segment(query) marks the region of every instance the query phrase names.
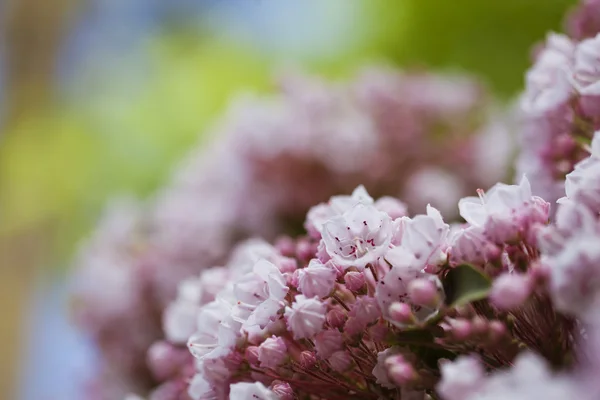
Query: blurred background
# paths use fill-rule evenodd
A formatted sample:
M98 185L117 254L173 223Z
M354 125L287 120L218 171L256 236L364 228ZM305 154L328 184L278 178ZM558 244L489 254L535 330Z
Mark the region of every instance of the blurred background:
M280 68L292 65L329 77L344 76L367 62L383 61L401 66L424 66L437 69L467 71L486 81L497 97L509 102L521 88L531 49L550 30L561 30L562 15L575 1L566 0L251 0L0 0L0 314L0 399L77 399L75 382L93 369L94 351L69 325L67 276L69 263L78 242L89 232L108 198L124 192L144 198L164 182L174 164L192 145L209 139L207 132L232 97L243 92L268 92L272 89L270 77Z

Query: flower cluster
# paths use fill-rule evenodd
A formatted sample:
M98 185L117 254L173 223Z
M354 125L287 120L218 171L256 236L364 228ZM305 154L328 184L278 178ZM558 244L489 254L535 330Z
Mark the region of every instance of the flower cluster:
M526 75L526 89L521 99L522 111L522 125L520 130L521 152L517 165L518 174L527 174L532 181L534 192L550 202L562 197L565 175L573 170L574 165L587 156L589 143L595 130L600 129L600 27L600 2L596 0L588 0L583 2L569 17L567 25L570 36L563 34L549 33L544 45L536 52L534 64Z
M196 359L193 378L188 367L162 385L177 386L184 394L185 382L189 382L188 395L193 399L273 399L316 398L397 399L434 393L444 371L452 368L447 359L475 351L485 362L486 369L510 366L524 346L560 365L573 354L573 320L554 311L549 298L547 269L540 267L540 253L536 246L538 234L546 234L550 205L532 194L526 177L518 186L499 184L476 198L463 198L458 205L466 224L449 226L435 208L428 206L425 214L407 217L403 203L388 197L374 201L361 185L349 196L337 196L310 209L305 223L309 233L306 237L280 239L273 247L257 240L242 244L225 267L205 270L198 278L182 282L177 300L166 310L165 329L172 343L181 345L185 336L191 353ZM441 392L453 393L455 382L446 380L439 383ZM480 286L464 287L469 278ZM204 298L208 281L213 292ZM469 361L483 371L485 366ZM548 341L539 341L542 334Z
M338 193L348 192L362 182L376 196L400 196L408 203L406 208L390 197L380 197L376 206L394 219L429 202L449 218L456 214L456 200L478 187L490 184L503 175L509 147L504 144L505 130L498 122L484 126L489 101L479 85L463 77L455 76L440 77L422 73L400 73L385 69L370 69L349 82L330 84L309 77L287 76L281 79L279 93L271 98L244 99L234 104L221 125L217 127L215 142L207 148L196 149L186 158L169 183L150 203L143 206L117 204L108 211L103 226L88 242L78 260L76 283L76 320L94 339L103 353L108 367L130 388L141 393L162 382L145 356L154 340L174 339L177 333L162 330L163 311L177 295L178 283L210 266L224 263L233 246L241 239L256 236L272 240L279 234L299 231L310 207ZM312 210L307 227L310 238L297 245L310 255L310 241L321 234L322 226L334 212L339 214L337 225L327 225L323 237L337 237L343 211L350 206L341 203L329 208L323 206ZM332 258L338 260L360 256L363 266L379 258L389 235L365 237L365 242L356 244L349 238ZM191 284L179 288L179 294L194 303L213 289L206 289L201 296L190 289ZM195 306L178 305L177 312L168 317L175 319L194 312ZM371 218L368 223L377 224L379 216L370 216L366 208L350 218ZM314 268L297 279L310 283ZM387 229L397 229L393 221L381 220ZM353 232L360 233L360 226L352 223ZM308 295L321 294L318 287Z

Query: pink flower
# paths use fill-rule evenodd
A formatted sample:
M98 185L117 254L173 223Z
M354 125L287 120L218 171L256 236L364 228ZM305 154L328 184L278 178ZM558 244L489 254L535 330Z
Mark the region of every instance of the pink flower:
M436 266L445 261L447 257L446 253L448 248L447 239L449 231L449 225L445 224L438 210L428 205L426 215L418 215L411 219L404 217L402 230L401 247L421 263L423 268L429 265Z
M330 294L334 287L337 275L336 269L329 263L324 264L316 259L312 259L307 267L298 271L298 288L306 297L318 297L322 298L327 296Z
M322 203L311 208L308 213L305 223L305 228L310 235L318 239L321 236L325 223L329 220L344 213L359 204L369 205L373 205L374 201L367 192L363 185L359 185L350 196L345 195L333 196L328 203Z
M384 196L375 201L374 205L378 210L386 213L394 220L407 215L407 209L406 205L399 200L393 197L389 196Z
M348 352L344 350L342 350L334 353L330 356L328 360L330 364L332 369L337 372L342 373L348 370L352 365L352 358Z
M575 52L574 77L579 92L583 95L589 95L596 96L600 95L600 33L593 38L584 40L578 44Z
M450 240L451 245L450 254L450 261L454 264L467 263L478 264L486 261L486 247L487 247L493 244L485 237L483 228L475 226L468 226L465 228L460 228L453 233Z
M329 330L324 330L317 335L314 340L317 354L321 359L327 359L335 352L343 349L343 338L341 333L336 329L327 329Z
M348 320L346 323L344 331L350 335L353 335L364 331L367 327L381 316L381 312L375 298L368 296L358 296L349 313L348 314Z
M508 242L517 238L519 234L527 229L531 222L540 222L540 209L541 200L532 196L531 188L528 180L524 175L519 185L508 185L501 183L496 184L486 193L480 192L480 197L467 197L459 200L459 208L461 216L472 226L484 229L486 236L497 242Z
M374 263L388 251L393 233L391 219L387 214L377 210L372 206L367 206L363 204L358 204L342 215L334 217L324 225L323 236L327 252L335 263L344 267L349 267L353 266L361 270L369 263Z
M247 320L243 322L243 328L247 329L258 325L262 330L270 321L274 320L278 313L285 305L283 301L289 290L286 283L286 279L278 268L273 264L265 260L260 260L254 265L253 272L240 279L234 286L234 293L237 300L240 304L242 308L246 309L249 313Z
M229 398L232 400L278 400L278 396L273 392L266 387L260 382L249 383L243 382L231 384Z
M472 356L460 356L453 362L449 362L442 364L440 368L442 379L436 388L445 400L463 400L468 399L470 395L474 394L481 385L485 375L485 372L478 359Z
M600 130L594 134L591 146L592 152L590 156L577 164L572 172L566 176L565 189L567 198L585 205L595 212L600 212Z
M546 46L538 56L534 66L527 72L526 79L526 89L521 102L523 109L527 112L536 114L540 114L548 111L562 104L568 100L572 92L572 87L568 78L573 60L575 47L569 38L563 35L551 33L547 38Z
M388 376L387 371L387 367L385 363L386 359L391 355L394 350L393 348L389 348L383 351L382 351L377 354L377 363L372 371L373 376L375 376L377 383L384 387L388 389L393 389L397 386L392 382Z
M285 342L280 337L272 336L271 338L267 338L258 348L258 357L261 367L271 368L274 369L283 364L288 356L287 348Z
M327 309L327 306L317 298L308 298L302 295L297 295L291 307L286 307L285 314L288 328L293 332L294 339L311 338L322 330Z
M515 273L504 273L495 279L490 294L490 300L499 310L509 310L514 309L522 305L530 295L532 291L532 285L530 279L526 275Z

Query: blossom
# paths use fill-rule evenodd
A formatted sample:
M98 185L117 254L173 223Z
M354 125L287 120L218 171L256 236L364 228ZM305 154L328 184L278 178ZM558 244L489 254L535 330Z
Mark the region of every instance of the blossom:
M533 113L542 113L560 105L567 101L571 94L572 88L568 78L574 55L575 46L569 38L563 35L552 33L547 36L546 46L538 56L534 66L527 72L526 79L526 91L523 96L522 103L522 107L526 110Z
M324 226L323 237L327 251L335 263L347 268L353 266L362 270L367 264L375 262L387 252L392 238L392 228L391 219L386 213L379 211L372 206L357 204L343 214L330 219Z
M266 387L260 382L249 383L243 382L231 384L229 398L237 400L278 400L278 396Z
M440 394L447 400L465 400L472 394L476 393L482 383L482 379L484 378L485 372L478 359L472 356L462 356L453 362L442 364L440 369L442 375L442 379L437 387Z
M298 295L291 307L286 307L285 316L289 328L293 333L295 339L306 338L311 338L322 330L325 321L326 305L317 298L308 298L302 295Z
M373 376L376 378L376 382L386 388L391 389L396 387L394 383L390 380L387 374L387 367L385 364L386 359L392 354L394 348L389 348L383 351L377 353L377 363L372 371Z
M329 358L332 354L343 349L344 346L342 334L338 330L334 329L323 330L323 331L316 335L314 341L317 354L321 359L325 359Z
M298 283L298 287L302 293L308 297L325 297L333 290L337 276L337 272L331 264L324 264L316 259L312 259L307 267L299 270Z
M447 242L447 238L449 231L449 225L445 224L439 212L435 208L427 205L427 215L418 215L411 219L406 217L403 220L404 224L402 228L401 245L404 249L412 254L416 260L422 262L423 268L429 265L437 265L446 260Z
M282 364L286 359L288 355L287 350L286 344L281 338L273 336L273 337L266 339L258 348L258 359L263 367L271 368L275 368Z
M583 95L600 95L600 33L593 38L584 40L577 45L575 53L574 78L577 84L579 92Z
M355 206L359 204L370 205L374 205L374 200L368 193L363 185L361 185L354 189L350 196L344 195L333 196L328 203L322 203L311 208L308 212L305 223L305 227L310 234L316 237L320 237L323 231L323 227L327 221L336 216L341 215Z

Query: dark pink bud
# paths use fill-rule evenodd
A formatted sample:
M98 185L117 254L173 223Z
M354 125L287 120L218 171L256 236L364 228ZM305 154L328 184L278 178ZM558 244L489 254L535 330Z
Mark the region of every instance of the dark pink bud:
M416 319L414 315L410 306L405 303L395 302L390 305L389 310L389 314L391 319L396 322L401 324L410 325L415 323Z
M425 306L433 308L437 308L441 302L441 298L438 292L438 288L436 286L431 280L425 279L413 279L409 284L408 291L411 299L413 303L418 305Z
M280 254L287 257L291 257L295 255L296 247L294 240L288 236L282 236L276 240L275 244L275 248L279 251Z
M279 381L274 381L271 387L271 391L277 395L280 400L294 400L294 392L291 386L287 382Z
M249 364L253 366L259 366L260 363L259 358L259 348L256 346L249 346L245 351L244 355Z
M331 327L336 328L341 328L345 323L347 319L347 316L345 312L338 308L333 308L335 309L330 310L327 315L327 322Z
M346 273L344 277L345 285L348 289L354 292L358 292L364 287L365 283L365 275L361 272L355 271L351 271Z
M314 353L309 351L302 351L300 355L300 364L305 368L311 368L315 365L317 361L316 357Z

